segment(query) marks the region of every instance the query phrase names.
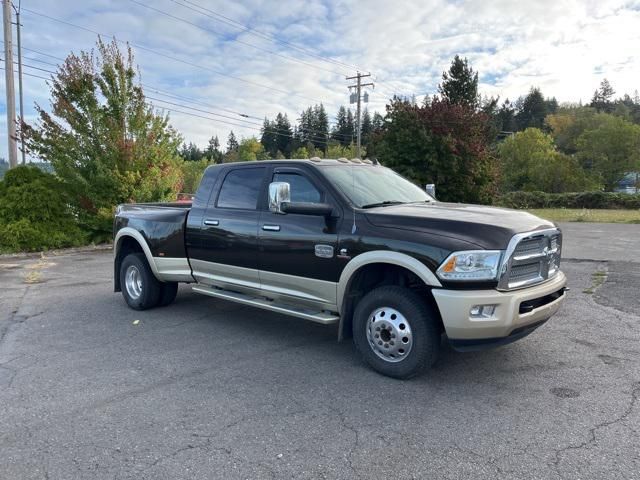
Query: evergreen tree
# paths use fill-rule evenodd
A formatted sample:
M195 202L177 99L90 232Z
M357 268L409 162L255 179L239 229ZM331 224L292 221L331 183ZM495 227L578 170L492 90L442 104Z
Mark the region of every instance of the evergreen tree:
M343 145L348 145L354 140L356 133L356 125L354 116L350 108L347 112L346 127L344 134L343 141Z
M302 144L309 142L312 137L313 133L313 119L314 113L312 107L308 107L307 109L302 112L299 120L298 131L298 135L299 143Z
M275 158L278 151L286 157L289 157L292 151L293 133L290 122L286 114L278 113L275 122L275 128L278 134L276 139L277 149L275 154L270 155Z
M373 117L372 124L372 128L374 133L378 132L379 131L383 128L384 124L384 117L380 114L377 112L375 112Z
M511 103L507 98L500 108L497 113L500 129L501 132L515 132L517 128L515 118L515 109Z
M192 142L187 143L189 144L183 144L179 153L180 156L186 161L197 161L201 160L204 156L204 152L201 151L197 145Z
M222 155L220 151L220 144L219 140L217 136L212 136L209 141L206 151L206 156L210 161L214 163L218 163L221 161Z
M365 147L370 144L373 129L372 120L368 110L369 109L365 109L362 116L361 131L361 142Z
M260 142L265 150L270 156L274 157L278 150L278 140L277 127L275 123L270 121L265 117L261 131L261 137Z
M615 92L609 81L605 77L602 81L599 88L595 90L590 106L601 112L611 113L614 109L612 99Z
M316 148L326 152L329 135L329 118L322 103L314 107L313 118L313 128L314 134L312 142Z
M438 90L442 97L451 104L460 104L476 108L478 105L478 73L473 71L466 58L462 59L456 54L447 73L443 72L442 79L442 83L438 86Z
M516 123L519 131L531 127L540 129L544 129L544 122L545 118L548 113L547 108L547 104L539 88L531 88L529 93L520 103L521 106L516 116Z
M332 132L331 138L344 145L344 141L345 133L347 130L347 109L341 105L336 116L336 121L334 126Z
M227 142L227 154L238 151L239 144L233 131L231 129Z

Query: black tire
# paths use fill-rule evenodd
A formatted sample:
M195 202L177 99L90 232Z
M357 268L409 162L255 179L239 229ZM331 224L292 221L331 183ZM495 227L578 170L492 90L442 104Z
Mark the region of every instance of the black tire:
M434 364L438 356L441 338L437 313L414 291L398 286L382 286L371 291L360 300L356 307L352 324L354 342L364 361L376 371L387 376L400 379L410 378L426 370ZM407 351L403 350L405 345L409 346ZM406 337L402 332L409 332ZM380 336L386 331L384 338Z
M148 264L145 256L141 253L131 253L123 259L120 269L120 281L123 297L130 308L137 310L145 310L157 306L160 300L161 290L161 283L157 280ZM127 275L133 272L135 269L136 281L131 283L136 285L129 288L127 282Z
M171 304L175 299L177 295L178 289L178 282L162 282L161 285L161 289L160 298L158 306L162 307Z

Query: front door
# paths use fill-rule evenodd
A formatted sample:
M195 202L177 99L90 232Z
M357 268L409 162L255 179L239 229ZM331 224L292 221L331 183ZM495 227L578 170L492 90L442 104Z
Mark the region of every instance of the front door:
M201 243L196 257L190 259L195 278L201 283L218 286L231 290L257 292L260 287L258 268L258 242L259 200L265 187L266 167L246 166L248 167L235 167L227 171L217 195L211 199L202 219L200 241Z
M263 210L258 229L260 281L264 295L286 302L288 300L323 309L334 309L336 301L336 287L339 275L336 249L338 240L337 229L341 219L337 204L328 192L323 188L320 180L312 174L301 168L293 167L277 167L273 169L270 182L286 182L290 184L291 202L328 203L334 205L334 214L330 219L320 216L293 214L278 214Z

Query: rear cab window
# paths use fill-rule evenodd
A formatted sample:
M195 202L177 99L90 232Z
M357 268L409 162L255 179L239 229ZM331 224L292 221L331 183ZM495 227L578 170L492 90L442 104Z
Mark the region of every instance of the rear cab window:
M216 205L216 207L221 208L249 210L257 210L259 197L262 190L262 186L266 170L266 167L253 167L251 168L240 168L229 171L224 180L221 186Z

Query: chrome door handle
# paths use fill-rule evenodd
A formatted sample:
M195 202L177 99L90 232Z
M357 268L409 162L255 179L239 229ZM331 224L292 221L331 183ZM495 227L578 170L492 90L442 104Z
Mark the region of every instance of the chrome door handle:
M270 225L267 224L263 225L262 229L266 231L280 231L280 226L278 225Z
M219 225L219 221L217 220L206 219L205 221L204 219L204 224L210 226L217 226Z

